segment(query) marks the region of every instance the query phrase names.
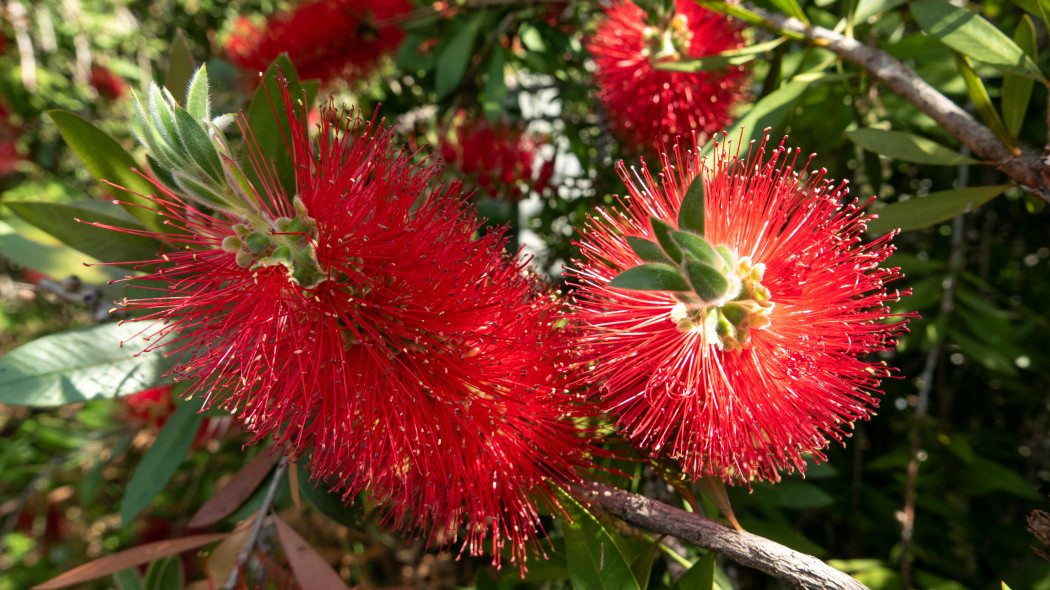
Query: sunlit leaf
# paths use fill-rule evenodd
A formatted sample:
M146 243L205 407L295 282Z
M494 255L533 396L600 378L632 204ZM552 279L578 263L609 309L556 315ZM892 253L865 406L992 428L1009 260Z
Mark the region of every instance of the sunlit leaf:
M1003 193L1011 185L992 185L949 190L932 193L924 197L913 198L906 201L891 204L877 210L878 218L870 220L867 225L869 231L876 234L882 234L898 228L905 231L923 228L949 219L979 206Z
M612 537L615 533L608 530L585 508L574 499L566 494L560 494L559 501L569 517L560 517L564 533L566 548L566 559L569 571L569 576L574 588L593 590L642 590L625 556L621 551L618 544Z
M1020 130L1027 112L1032 92L1034 81L1029 77L1008 72L1004 77L1001 93L1000 102L1004 124L1010 135L1016 137ZM1038 55L1034 23L1028 15L1024 15L1018 24L1014 34L1013 39L1026 55L1035 60Z
M690 291L689 285L676 268L663 264L644 264L627 269L616 276L608 283L609 287L633 290L654 291Z
M904 132L883 130L872 128L864 128L845 132L849 139L864 149L895 159L931 165L946 165L975 164L980 162L926 138Z

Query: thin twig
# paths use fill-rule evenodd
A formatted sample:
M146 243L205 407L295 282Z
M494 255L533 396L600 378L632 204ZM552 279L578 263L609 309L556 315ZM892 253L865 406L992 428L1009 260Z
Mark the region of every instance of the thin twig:
M285 457L275 470L269 487L261 505L256 515L256 519L248 537L238 556L233 568L222 590L232 590L236 584L241 570L245 567L253 549L257 542L265 520L273 504L280 483L288 467L290 457Z
M914 538L915 516L915 506L921 446L921 427L928 414L929 402L936 371L945 350L946 336L942 333L940 339L929 351L920 377L915 409L909 433L909 461L907 466L905 492L902 513L900 572L903 587L907 590L913 586L911 566L912 560L910 549ZM947 276L942 284L942 295L937 316L947 325L954 307L954 290L963 262L964 213L953 218L953 229ZM967 187L969 166L964 164L959 167L958 188Z
M651 499L600 483L591 482L585 485L574 486L575 492L583 499L600 505L605 511L631 525L658 533L670 535L697 546L714 551L742 564L786 580L798 588L818 590L869 590L863 584L816 558L793 550L765 538L744 531L738 532L714 520Z
M805 24L794 18L769 12L747 5L746 10L758 16L765 27L782 34L788 34L829 50L837 55L862 67L877 81L889 88L933 119L947 132L966 146L978 157L988 162L1017 182L1027 191L1050 202L1050 172L1046 162L1037 154L1029 152L1015 155L999 140L993 132L956 104L925 81L914 71L887 53L825 28Z

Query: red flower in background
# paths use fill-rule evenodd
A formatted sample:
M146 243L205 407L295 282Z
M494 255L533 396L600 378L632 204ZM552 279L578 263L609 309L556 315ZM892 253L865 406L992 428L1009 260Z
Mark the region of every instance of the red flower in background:
M10 114L5 104L0 100L0 177L17 172L18 165L22 158L17 149L17 138L21 133L21 129L10 121Z
M560 305L534 275L502 255L503 238L496 232L474 239L478 226L455 186L432 185L437 169L413 164L409 153L394 149L391 132L373 122L363 123L329 106L321 110L321 137L308 139L285 88L282 103L290 118L292 160L297 163L296 198L292 201L270 180L250 197L259 209L242 215L203 214L166 189L155 201L168 222L187 231L161 236L170 248L150 264L158 269L136 282L157 287L157 298L127 301L154 324L143 331L175 341L179 377L199 379L189 393L232 411L256 437L290 444L293 453L310 456L313 477L327 481L351 499L364 490L386 506L392 522L446 546L466 527L466 550L477 555L488 537L496 560L509 540L514 558L524 560L524 547L537 537L540 508L556 505L553 485L577 479L588 449L571 421L579 401L565 392L569 375L556 356L565 332L554 328ZM263 178L273 178L255 154L249 160Z
M128 92L128 88L126 82L107 68L97 65L93 65L91 69L89 81L91 85L103 99L112 101L120 99L126 96Z
M742 97L746 80L743 68L735 67L726 70L689 73L655 69L655 63L698 58L742 47L743 41L739 26L722 15L698 6L693 0L675 0L675 13L663 16L649 15L631 1L620 2L605 10L607 14L586 45L596 63L594 76L599 98L608 115L613 132L635 152L654 153L663 146L673 144L679 136L689 137L695 131L702 144L714 132L722 130L731 120L731 109Z
M334 79L354 80L368 75L379 63L381 58L395 52L405 35L390 21L408 13L412 8L407 0L316 0L298 3L292 10L271 15L261 30L244 17L238 19L225 48L231 61L244 69L262 71L282 53L287 52L301 78L328 81Z
M877 405L879 380L891 373L884 365L857 358L893 346L906 321L886 322L891 315L885 305L901 295L883 286L898 276L897 269L878 268L891 252L890 235L864 245L860 239L867 219L857 205L840 205L846 185L833 186L820 172L795 171L796 154L780 145L767 155L765 142L739 160L724 142L716 147L714 165L703 164L697 154L662 156L663 172L657 182L646 170L631 174L621 165L620 174L629 189L623 213L608 211L591 220L581 239L583 259L570 273L579 283L574 309L583 334L577 345L582 362L592 367L588 380L601 385L604 405L635 445L679 460L692 478L714 475L729 481L778 480L780 469L805 469L807 452L820 461L829 439L840 441L857 419L866 419ZM644 251L643 239L657 244L661 221L675 229L684 193L698 174L703 174L704 240L722 251L712 260L724 259L729 286L724 297L697 297L697 292L621 289L608 285L623 270L644 264L632 245Z
M528 197L531 192L542 193L549 188L554 166L553 159L542 156L540 149L547 141L541 136L526 133L506 123L492 125L483 119L468 121L461 120L445 132L439 151L442 159L455 173L462 176L467 187L479 189L481 194L492 198L510 201L517 201Z

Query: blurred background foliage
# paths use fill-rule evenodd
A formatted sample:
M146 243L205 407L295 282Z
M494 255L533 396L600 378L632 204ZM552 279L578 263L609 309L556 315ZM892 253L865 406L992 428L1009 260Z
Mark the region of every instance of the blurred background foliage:
M895 288L912 290L896 311L921 313L895 352L882 355L901 378L887 380L880 411L872 421L858 424L846 446L829 449L829 462L776 484L729 491L743 527L826 560L875 589L951 590L999 587L1050 589L1050 565L1037 556L1024 519L1035 508L1047 509L1050 486L1050 236L1044 202L1013 188L966 214L900 234L892 261L907 275ZM125 272L81 265L86 259L4 206L19 201L67 202L104 198L106 192L67 147L44 111L64 108L90 120L139 157L129 126L129 91L173 75L180 30L195 61L206 62L221 112L245 108L258 77L231 62L226 46L245 16L257 25L290 2L195 0L6 0L0 25L0 140L12 142L14 152L0 167L0 354L46 334L98 323L116 295L106 283ZM603 11L599 2L492 2L416 4L399 49L363 80L324 80L318 95L380 112L423 157L431 153L456 115L511 122L525 132L546 137L539 153L555 162L550 187L514 203L478 196L480 213L505 225L554 281L573 254L573 230L595 206L612 206L624 190L613 169L618 160L636 163L640 146L619 145L595 99L584 40ZM242 449L245 438L217 414L193 423L182 455L166 456L173 478L137 519L122 525L120 513L128 481L175 407L166 389L145 412L123 400L101 400L49 410L0 405L0 590L25 589L93 558L150 541L184 535L190 516L258 449ZM819 73L770 120L773 138L785 134L833 178L850 179L853 197L892 204L955 188L1006 184L1002 174L980 164L924 165L868 152L846 135L868 127L910 132L958 150L958 144L927 116L828 51L788 41L748 63L752 101L737 108L739 116L800 72ZM548 561L534 560L524 580L515 569L495 571L485 561L429 552L318 491L298 509L285 483L276 504L343 578L363 587L567 588L572 549L554 523ZM851 14L853 34L899 58L960 105L973 105L950 49L918 28L904 2L890 0L814 1L800 3L813 23L833 28ZM652 538L606 525L606 534L619 540L627 558L651 559L650 588L691 588L688 576L703 569L705 552L671 541L653 557ZM1047 72L1047 30L1036 9L1046 3L996 0L968 6L1011 36L1031 13L1041 66ZM1047 89L1038 84L1017 125L1019 142L1040 148L1047 142ZM770 578L719 558L716 586L741 589L782 587ZM627 463L633 490L681 504L647 468ZM184 556L185 580L198 579L231 563L230 556ZM1002 71L977 66L994 102L1004 86ZM287 563L273 563L265 587L284 587ZM259 494L225 522L229 529L263 500ZM157 588L173 583L158 564L146 580ZM84 588L135 587L117 575ZM771 40L771 33L747 29L748 45Z

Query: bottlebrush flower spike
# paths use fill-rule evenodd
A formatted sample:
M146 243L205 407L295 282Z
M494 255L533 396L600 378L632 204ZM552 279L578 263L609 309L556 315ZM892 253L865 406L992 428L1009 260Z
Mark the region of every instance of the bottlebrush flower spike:
M553 170L554 160L541 155L540 148L547 142L541 136L526 134L506 123L491 125L483 119L470 121L461 117L446 132L439 150L442 160L455 172L462 176L468 188L477 188L483 196L510 201L518 201L529 196L533 192L542 194L549 188Z
M740 66L718 71L682 72L657 69L655 64L703 57L742 47L743 40L739 27L725 16L701 7L693 0L674 0L675 12L666 15L650 14L628 0L623 0L606 9L606 15L587 44L595 63L594 78L600 101L607 112L613 131L635 153L655 154L662 146L671 145L680 137L696 132L702 145L712 133L724 128L731 120L731 108L741 100L746 82L745 72Z
M675 458L692 479L713 475L732 483L746 483L756 479L779 480L781 470L805 469L807 452L822 461L830 438L841 442L856 419L867 419L877 405L879 380L891 372L882 364L857 358L893 347L907 320L893 319L885 304L898 299L900 292L887 290L884 284L898 277L898 269L878 268L892 251L889 235L865 245L860 240L867 218L855 204L841 205L847 185L834 186L819 172L795 171L797 155L782 144L768 152L764 141L741 159L725 141L717 145L711 165L694 153L661 154L664 171L657 182L647 171L619 171L629 191L622 212L604 211L581 232L582 261L569 274L579 285L571 316L579 323L578 359L591 370L586 382L601 386L604 409L611 414L634 444L655 455ZM700 265L713 270L694 273Z
M412 155L394 148L392 131L327 105L321 109L320 136L310 139L285 86L280 100L291 130L288 143L296 172L295 198L286 195L256 152L246 159L266 185L210 186L206 193L223 199L213 214L190 205L202 197L181 193L158 178L157 210L180 231L160 236L170 248L147 264L156 270L134 282L155 289L157 297L125 301L151 325L143 331L175 348L177 377L198 380L189 393L235 413L257 440L270 438L309 458L313 477L327 481L351 500L364 491L383 504L391 521L444 547L465 530L464 550L477 555L488 537L497 563L505 543L524 569L525 547L537 538L540 509L556 507L555 486L580 479L576 469L586 466L588 447L573 423L579 401L565 391L569 373L556 356L565 332L554 327L561 304L523 265L504 258L499 231L474 239L478 224L455 186L433 185L437 168L412 163ZM194 168L180 180L196 186L211 182L206 170ZM235 162L224 158L224 179L244 178ZM223 156L229 152L213 124L212 143ZM246 138L252 134L242 118L239 123Z
M282 53L287 52L302 78L329 81L333 79L355 80L370 74L384 57L395 52L405 35L390 20L407 14L412 8L408 0L313 0L298 3L290 11L277 13L268 18L264 27L259 29L246 18L239 18L226 45L227 56L237 65L248 70L262 71Z

